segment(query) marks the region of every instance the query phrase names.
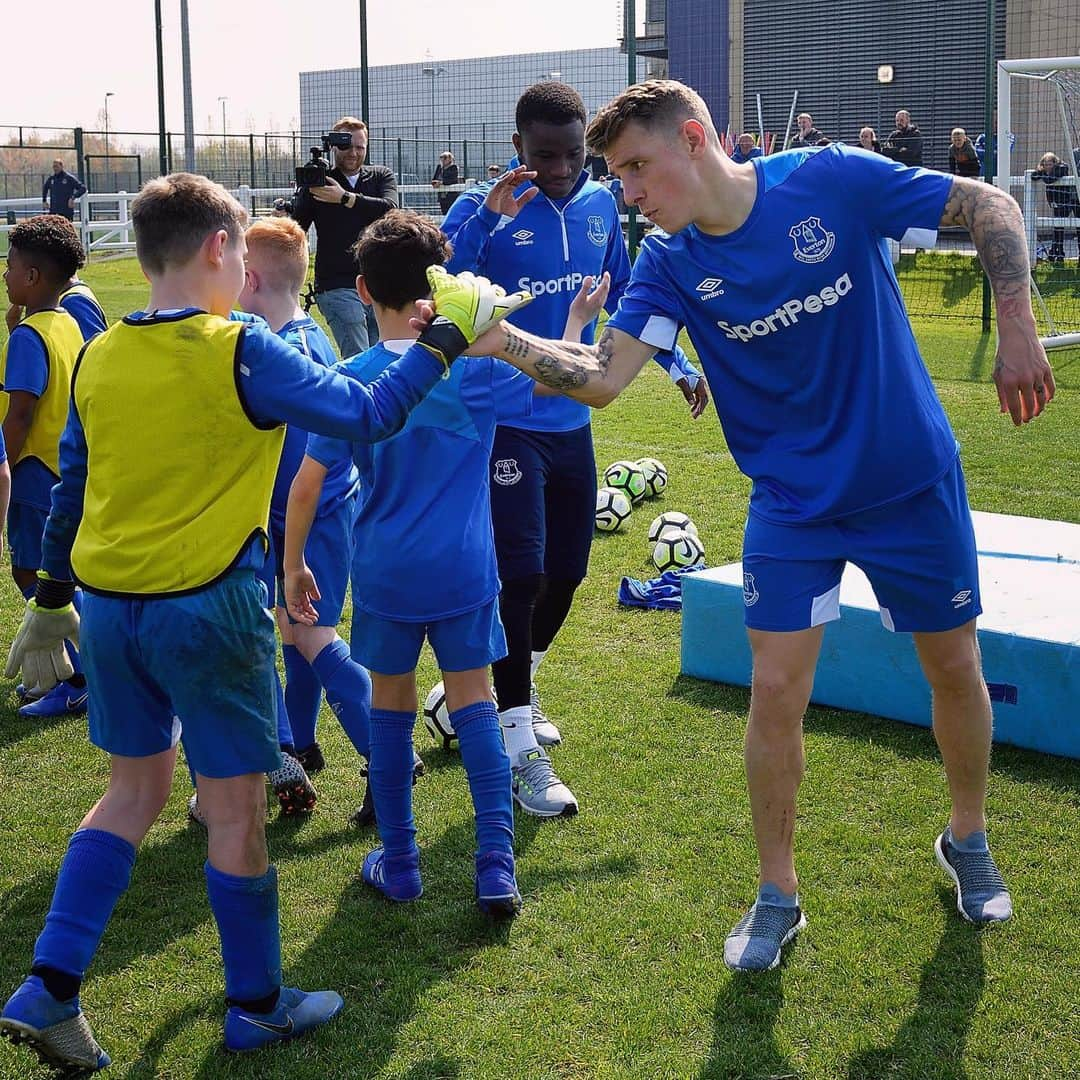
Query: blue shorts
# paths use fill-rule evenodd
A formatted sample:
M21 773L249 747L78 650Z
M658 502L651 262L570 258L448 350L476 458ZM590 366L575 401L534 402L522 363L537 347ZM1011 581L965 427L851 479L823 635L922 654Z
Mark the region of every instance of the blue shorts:
M335 627L339 624L344 607L352 557L352 535L356 499L354 495L342 500L336 507L314 519L305 547L305 559L317 582L321 598L316 604L319 615L315 625ZM277 605L284 608L286 604L283 579L284 525L271 517L270 548L266 563L260 577L267 586L269 596L276 596Z
M213 586L193 594L165 599L140 600L84 594L82 614L81 655L88 683L94 688L89 705L89 739L107 753L129 757L147 757L170 749L182 737L189 764L198 774L216 779L270 771L281 766L276 724L274 621L266 609L266 589L250 570L237 570Z
M360 610L354 603L351 638L352 658L374 673L385 675L405 674L415 670L425 638L430 641L440 671L458 672L483 668L507 655L506 637L499 617L497 598L482 606L462 614L428 622L412 622L386 618Z
M11 565L20 569L35 570L41 568L42 552L42 542L48 511L23 503L11 502L8 513L8 535Z
M770 631L799 631L839 618L840 581L846 561L855 564L868 576L878 602L884 627L901 632L942 632L961 626L981 613L976 546L960 458L934 486L904 500L828 522L799 526L776 525L748 514L744 536L743 559L745 622L748 628Z
M497 425L491 455L491 507L499 575L503 582L543 573L555 579L579 582L585 578L595 525L596 470L590 425L566 432L540 432Z

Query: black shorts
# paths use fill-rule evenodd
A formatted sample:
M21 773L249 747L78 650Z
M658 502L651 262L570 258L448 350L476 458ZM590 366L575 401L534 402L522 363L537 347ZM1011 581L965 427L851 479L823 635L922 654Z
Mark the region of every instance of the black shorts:
M503 582L542 573L556 579L578 582L586 576L595 518L596 472L590 424L566 432L541 432L497 425L491 456L491 506L499 574Z

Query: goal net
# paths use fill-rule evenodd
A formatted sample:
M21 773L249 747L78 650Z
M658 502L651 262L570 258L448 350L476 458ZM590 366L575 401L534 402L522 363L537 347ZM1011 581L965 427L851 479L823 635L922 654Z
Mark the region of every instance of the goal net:
M1031 271L1033 305L1044 345L1049 349L1080 345L1080 189L1076 180L1080 169L1080 56L1023 60L1007 60L998 62L998 114L995 144L988 148L996 153L996 183L1015 197L1023 210Z

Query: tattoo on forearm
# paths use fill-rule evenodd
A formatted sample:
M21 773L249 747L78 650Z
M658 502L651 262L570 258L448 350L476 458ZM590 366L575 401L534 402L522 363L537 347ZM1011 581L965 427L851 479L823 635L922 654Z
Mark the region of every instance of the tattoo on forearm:
M503 355L508 360L519 362L518 366L549 387L564 392L584 387L591 380L602 379L611 361L610 344L605 352L597 347L562 341L552 341L530 337L508 326Z
M968 229L997 299L1000 315L1013 316L1030 312L1029 277L1030 269L1023 219L1018 205L1011 197L991 185L972 180L956 178L941 219L942 226L963 226Z

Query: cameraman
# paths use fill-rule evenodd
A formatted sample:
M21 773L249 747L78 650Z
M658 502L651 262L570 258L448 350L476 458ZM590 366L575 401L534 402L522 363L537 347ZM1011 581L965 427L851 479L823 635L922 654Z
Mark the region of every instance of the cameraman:
M326 186L301 188L286 210L306 231L314 221L318 236L315 260L315 300L335 339L343 359L362 352L379 339L373 311L359 299L356 289L357 266L350 249L367 226L397 205L396 178L386 166L364 165L368 140L367 124L355 117L343 117L330 130L352 132L351 147L333 149L334 167L328 172Z

